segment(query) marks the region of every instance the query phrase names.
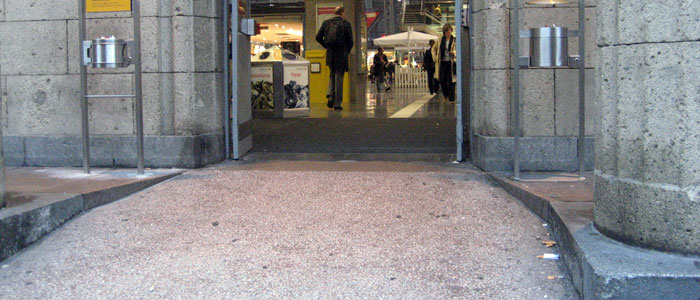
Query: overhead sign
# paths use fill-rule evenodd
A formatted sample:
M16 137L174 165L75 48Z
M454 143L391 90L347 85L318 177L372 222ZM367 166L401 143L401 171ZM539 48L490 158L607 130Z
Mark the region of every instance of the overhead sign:
M331 2L329 3L320 3L316 5L317 10L316 19L316 32L319 31L324 21L335 17L335 7L342 5L342 2Z
M86 12L90 13L103 12L113 12L132 11L131 0L86 0Z
M365 12L367 28L371 28L372 25L377 18L379 14L379 12L367 12L366 14Z

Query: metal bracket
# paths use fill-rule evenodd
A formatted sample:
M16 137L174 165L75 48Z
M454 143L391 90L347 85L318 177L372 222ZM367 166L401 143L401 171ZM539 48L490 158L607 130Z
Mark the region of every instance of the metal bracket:
M531 58L528 56L520 56L518 60L518 65L519 63L520 68L527 69L530 67L530 62Z
M128 55L124 55L125 62L129 64L129 65L134 63L133 61L135 45L135 41L132 39L125 41L127 45L126 50L128 51Z
M92 41L88 40L86 40L82 42L82 63L85 67L86 66L92 63L92 60L90 54L90 49L92 45Z
M580 64L580 56L578 55L568 56L568 66L572 68L579 68Z
M247 36L254 36L255 34L255 20L253 19L241 19L240 23L241 22L239 30L241 33Z

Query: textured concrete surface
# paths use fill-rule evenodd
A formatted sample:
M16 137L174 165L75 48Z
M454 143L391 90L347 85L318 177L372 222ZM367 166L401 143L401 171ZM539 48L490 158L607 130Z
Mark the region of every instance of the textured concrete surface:
M225 159L222 134L210 134L197 136L145 136L144 141L145 162L147 167L158 167L167 168L172 167L195 168L219 162ZM82 167L82 141L80 137L61 137L39 136L32 137L6 136L4 140L6 163L9 166L72 167ZM90 140L91 165L97 167L115 167L136 166L136 138L129 136L92 136Z
M557 251L543 246L540 240L549 238L541 221L480 172L466 165L440 164L322 162L242 161L190 172L125 199L96 209L73 220L38 244L8 260L0 267L0 297L11 299L179 298L188 299L299 299L322 298L372 299L576 299L556 261L539 260L535 256Z
M7 207L0 209L0 260L4 260L59 227L67 221L86 210L115 201L181 173L181 170L147 170L144 175L138 175L135 170L93 169L91 174L85 174L82 169L42 168L7 168Z
M579 167L577 151L577 137L555 136L544 136L542 137L525 137L520 139L521 171L576 171ZM513 138L503 137L494 137L475 135L472 160L475 165L483 170L490 171L513 171ZM586 138L586 155L585 166L586 170L592 170L594 165L594 142L593 138Z
M585 181L580 181L577 174L565 173L521 173L522 181L514 181L505 173L489 173L496 181L538 215L548 222L561 249L563 261L567 268L575 288L579 291L582 299L635 299L664 300L673 299L696 300L700 295L700 256L685 256L649 250L620 243L603 235L592 226L595 177L592 172L587 172Z
M696 85L688 84L700 77L700 44L696 30L700 25L700 19L689 17L690 11L698 11L700 3L692 1L657 3L653 1L607 1L599 16L600 24L612 26L601 31L599 42L602 64L598 72L598 94L600 126L597 131L596 168L596 198L595 227L608 236L627 243L663 251L700 255L700 159L700 99ZM669 15L678 16L670 19L663 17Z

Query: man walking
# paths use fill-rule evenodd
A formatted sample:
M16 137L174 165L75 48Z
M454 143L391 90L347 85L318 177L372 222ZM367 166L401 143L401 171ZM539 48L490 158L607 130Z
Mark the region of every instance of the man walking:
M315 38L327 51L326 56L326 63L330 70L330 77L327 95L328 101L327 106L336 110L342 110L343 94L343 81L344 73L349 70L348 56L353 46L352 31L351 24L345 20L344 8L341 6L335 8L335 17L331 19L324 21L320 29Z

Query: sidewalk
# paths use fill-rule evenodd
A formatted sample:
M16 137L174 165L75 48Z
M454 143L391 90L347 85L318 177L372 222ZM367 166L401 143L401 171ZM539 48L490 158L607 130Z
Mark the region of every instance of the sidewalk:
M81 215L36 244L0 264L0 298L17 299L407 299L577 299L560 261L543 260L536 257L555 250L542 245L542 239L549 233L540 220L483 173L467 163L422 162L292 161L248 158L189 171L154 187Z
M146 170L145 175L138 175L135 169L93 169L91 174L85 174L80 168L29 168L7 167L6 172L6 207L0 210L0 261L4 260L30 244L37 241L72 218L87 210L109 203L144 189L180 174L184 170L170 169Z
M525 173L521 175L521 181L516 181L506 172L492 172L488 174L511 194L522 201L528 208L547 222L560 246L562 257L576 289L584 300L593 299L698 299L700 295L700 258L666 253L639 248L620 243L604 236L593 227L594 189L594 176L592 172L585 173L585 180L580 180L577 173Z

